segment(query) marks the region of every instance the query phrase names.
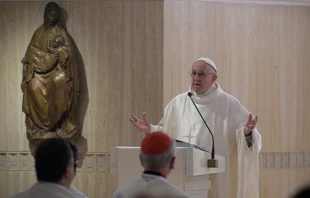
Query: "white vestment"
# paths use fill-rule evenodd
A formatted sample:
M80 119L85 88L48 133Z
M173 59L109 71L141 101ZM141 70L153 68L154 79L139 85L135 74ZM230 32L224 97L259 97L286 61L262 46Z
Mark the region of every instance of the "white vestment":
M249 111L244 107L240 103L236 98L223 91L217 83L214 90L210 93L199 96L193 92L193 99L214 135L215 145L215 154L224 156L226 161L226 169L225 173L217 174L216 179L216 184L212 184L212 187L216 186L216 198L259 198L259 170L258 155L261 148L261 137L259 133L255 128L252 132L253 144L249 149L244 133L244 127L249 115ZM172 99L166 107L163 118L158 125L151 125L151 132L162 130L166 132L173 138L196 145L206 150L211 151L212 141L211 136L208 130L191 101L187 92L179 95Z
M181 190L175 186L169 183L164 177L155 175L147 174L142 174L142 175L134 179L128 183L123 186L121 186L118 190L114 192L112 198L188 198L189 196Z
M88 197L81 192L73 185L71 185L69 189L69 191L73 194L75 198L86 198Z
M63 186L59 184L47 182L38 182L31 187L25 191L12 197L13 198L74 198L73 194L67 189Z

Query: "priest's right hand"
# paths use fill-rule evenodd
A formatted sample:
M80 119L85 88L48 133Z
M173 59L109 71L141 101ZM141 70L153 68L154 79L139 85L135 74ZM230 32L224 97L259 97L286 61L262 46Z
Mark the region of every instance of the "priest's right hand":
M151 128L150 124L148 120L145 112L143 112L143 119L139 119L139 118L132 114L131 115L129 119L129 120L135 128L142 132L146 133L144 134L149 134L151 129Z

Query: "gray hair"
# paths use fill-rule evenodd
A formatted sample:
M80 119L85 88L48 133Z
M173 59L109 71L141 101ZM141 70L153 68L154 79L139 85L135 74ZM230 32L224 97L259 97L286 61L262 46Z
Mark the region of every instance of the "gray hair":
M141 150L140 153L140 159L143 166L147 169L157 170L158 169L170 167L169 166L172 159L175 155L175 148L176 144L174 139L172 139L171 142L171 146L164 152L163 153L151 156L144 154Z

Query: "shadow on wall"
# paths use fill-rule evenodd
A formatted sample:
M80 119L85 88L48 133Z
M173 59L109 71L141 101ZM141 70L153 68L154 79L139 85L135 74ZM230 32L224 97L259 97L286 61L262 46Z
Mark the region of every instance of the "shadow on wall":
M80 89L79 102L77 114L78 114L78 122L80 126L81 134L80 132L81 136L76 141L72 141L75 143L79 150L79 162L78 167L81 168L83 162L87 152L87 139L84 138L83 135L82 131L85 117L89 102L89 97L85 67L83 59L81 54L74 40L70 34L68 33L72 46L74 50L76 56L76 60L78 65L78 70L80 82ZM61 14L60 23L64 28L67 32L67 26L66 26L68 19L68 15L67 11L63 8L61 8Z

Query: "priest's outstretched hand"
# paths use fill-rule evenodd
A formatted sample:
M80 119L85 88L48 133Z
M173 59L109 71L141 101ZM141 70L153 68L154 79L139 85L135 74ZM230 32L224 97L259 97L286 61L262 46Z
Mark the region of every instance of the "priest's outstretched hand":
M135 128L142 132L146 133L144 134L149 134L151 129L150 123L149 122L147 118L147 116L145 112L143 112L143 119L140 119L136 116L132 114L131 115L129 119L129 120Z
M249 135L256 126L258 119L258 117L253 115L254 114L249 114L248 120L247 121L244 127L244 133L245 135Z

